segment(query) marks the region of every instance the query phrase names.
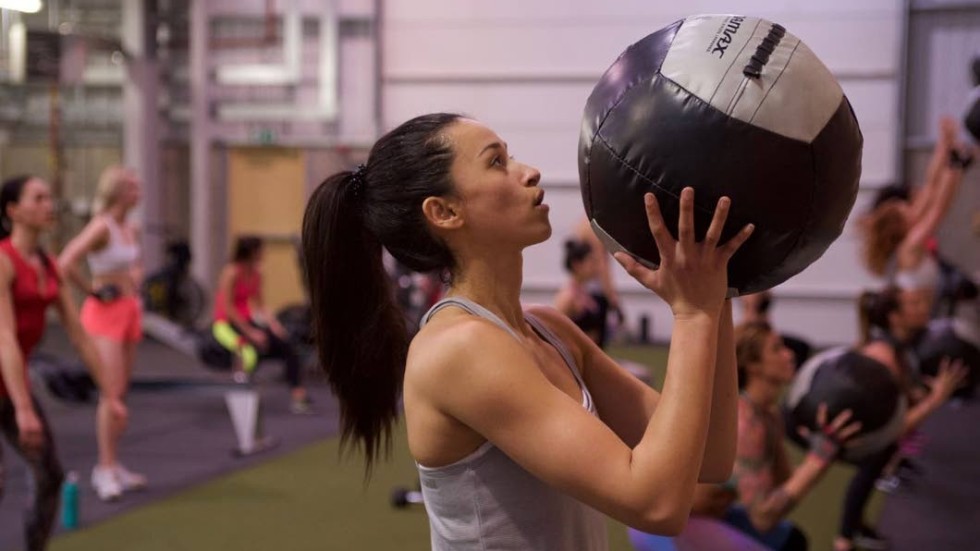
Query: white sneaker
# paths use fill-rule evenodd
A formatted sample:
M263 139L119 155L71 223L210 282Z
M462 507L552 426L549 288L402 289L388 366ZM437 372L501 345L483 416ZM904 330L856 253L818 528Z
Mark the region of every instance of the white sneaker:
M141 474L132 472L127 469L121 464L117 464L114 468L114 473L116 479L124 491L142 490L147 487L148 483L147 477Z
M92 470L91 481L92 485L100 500L105 501L115 501L121 496L123 489L117 478L113 469L97 466Z

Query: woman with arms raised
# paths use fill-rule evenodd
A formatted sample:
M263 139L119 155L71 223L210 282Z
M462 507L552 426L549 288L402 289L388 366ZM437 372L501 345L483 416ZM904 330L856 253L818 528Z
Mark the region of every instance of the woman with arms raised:
M677 241L667 231L653 195L646 198L650 229L664 259L659 270L650 271L624 254L617 258L638 281L661 296L673 308L674 331L663 394L658 394L612 361L567 318L549 307L521 307L522 249L548 239L551 229L538 171L509 157L505 142L484 124L455 115L434 114L411 119L379 140L364 167L330 176L313 194L304 217L303 240L320 360L341 403L343 439L362 445L369 467L387 445L403 394L410 450L418 464L434 549L606 549L605 521L598 511L646 531L675 534L685 526L697 481L725 481L731 473L735 448L737 385L730 303L727 299L727 261L751 232L750 225L724 246L718 244L730 201L720 200L704 243L694 243L692 188L683 191ZM421 271L442 269L452 278L447 297L431 309L409 349L401 315L395 307L382 264L382 246L407 267Z

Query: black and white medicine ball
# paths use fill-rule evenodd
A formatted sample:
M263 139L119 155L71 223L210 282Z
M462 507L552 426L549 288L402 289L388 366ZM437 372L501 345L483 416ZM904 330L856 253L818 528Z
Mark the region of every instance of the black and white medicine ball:
M807 46L781 26L759 18L727 15L698 15L678 21L631 45L600 78L586 104L579 145L579 172L584 204L594 229L610 250L624 250L653 268L660 259L648 229L642 198L646 192L655 192L670 231L676 229L679 193L684 186L695 187L697 237L703 238L718 198L729 195L733 206L722 238L726 240L749 222L756 224L755 233L729 264L729 285L740 294L766 290L797 274L822 255L840 234L855 200L860 176L863 139L850 105L836 79Z
M859 421L862 427L860 432L847 442L839 457L847 461L858 461L884 449L898 439L901 434L907 407L904 395L886 366L873 359L843 347L828 350L813 357L799 369L787 393L784 405L787 435L797 443L804 444L798 430L802 426L814 431L818 430L817 410L821 403L826 403L828 423L844 410L852 410L852 421Z

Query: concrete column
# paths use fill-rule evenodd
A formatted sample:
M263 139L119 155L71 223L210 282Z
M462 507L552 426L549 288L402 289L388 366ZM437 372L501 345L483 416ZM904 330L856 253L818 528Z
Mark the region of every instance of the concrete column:
M208 0L192 0L190 18L190 85L191 89L190 124L190 171L191 175L190 196L191 211L190 226L193 257L192 274L207 288L213 288L216 277L216 268L213 259L221 253L215 246L215 238L224 234L224 228L217 227L216 221L224 218L214 215L216 207L215 194L212 184L211 147L214 133L210 110L208 58L209 22Z
M122 3L122 21L121 36L124 49L128 55L126 64L127 76L123 89L123 163L136 171L143 183L143 200L139 210L136 214L144 230L142 242L145 266L149 272L157 269L163 261L163 246L166 238L161 232L164 223L160 171L160 147L159 138L161 127L158 105L159 93L159 70L156 52L156 28L157 0L131 0Z
M6 148L9 144L10 138L9 132L5 129L0 129L0 177L7 175L4 164L4 155Z

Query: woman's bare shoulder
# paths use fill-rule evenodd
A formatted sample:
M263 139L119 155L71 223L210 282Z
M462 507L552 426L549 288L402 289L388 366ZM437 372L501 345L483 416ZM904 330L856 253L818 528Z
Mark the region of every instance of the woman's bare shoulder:
M512 337L499 327L487 320L454 308L447 308L438 313L415 335L410 345L407 362L407 371L411 372L441 370L464 364L466 359L478 355L493 355L501 343L517 344Z

